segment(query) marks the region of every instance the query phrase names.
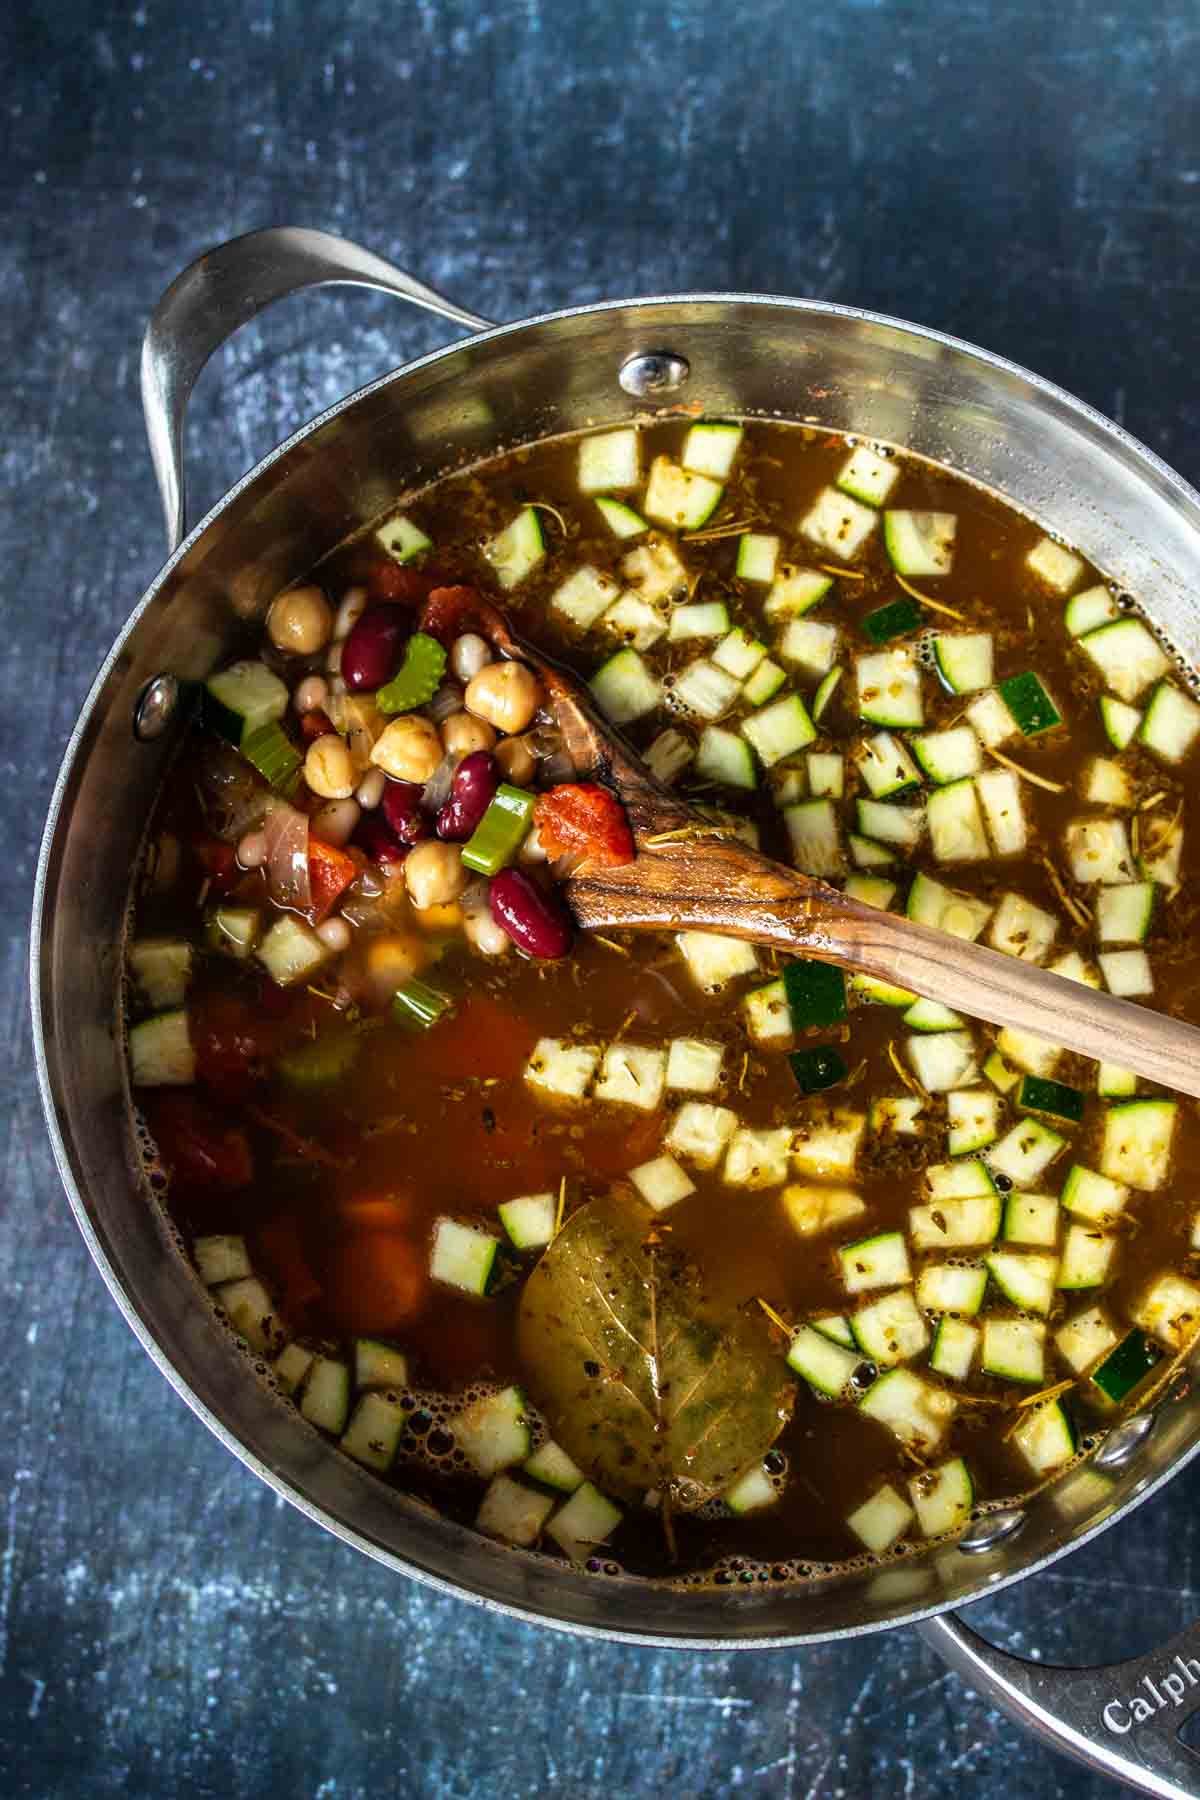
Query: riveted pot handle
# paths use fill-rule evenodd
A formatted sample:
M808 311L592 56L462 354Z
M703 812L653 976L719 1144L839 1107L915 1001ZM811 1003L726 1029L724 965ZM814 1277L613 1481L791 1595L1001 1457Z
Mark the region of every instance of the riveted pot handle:
M457 306L412 276L361 247L323 231L284 227L263 230L222 243L190 264L164 294L150 320L143 345L141 365L142 399L152 459L164 510L169 547L173 551L186 534L183 426L189 397L197 377L213 352L243 325L271 303L305 289L334 284L363 286L387 292L476 331L492 322Z
M995 1649L953 1614L943 1614L922 1622L919 1629L927 1641L969 1684L1052 1747L1142 1793L1168 1800L1195 1800L1200 1794L1200 1757L1179 1739L1179 1727L1200 1705L1200 1623L1195 1624L1148 1655L1097 1668L1061 1668L1029 1662Z

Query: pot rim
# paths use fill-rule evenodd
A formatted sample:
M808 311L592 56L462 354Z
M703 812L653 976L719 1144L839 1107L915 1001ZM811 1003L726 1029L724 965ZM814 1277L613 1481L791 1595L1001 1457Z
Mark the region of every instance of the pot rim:
M683 306L732 305L769 308L895 330L969 359L995 373L1023 382L1118 444L1154 473L1173 498L1200 509L1200 494L1146 444L1090 404L1023 365L959 337L894 316L841 303L779 295L707 290L607 300L552 310L469 333L382 374L322 410L257 461L210 508L171 553L131 611L98 669L64 749L50 798L35 875L31 916L29 974L34 1061L40 1098L57 1169L78 1228L114 1302L151 1360L188 1407L244 1466L310 1520L380 1564L429 1588L495 1613L582 1637L656 1648L723 1651L789 1649L859 1638L916 1624L997 1593L1040 1572L1109 1529L1159 1491L1200 1452L1200 1433L1160 1473L1145 1477L1108 1515L1009 1574L989 1570L987 1557L981 1557L979 1593L902 1609L888 1617L824 1630L745 1635L684 1636L569 1620L476 1590L425 1567L368 1536L308 1498L296 1484L270 1467L187 1382L142 1316L91 1224L59 1120L46 1048L41 948L54 847L68 789L87 737L96 704L131 635L172 574L209 527L267 470L339 415L371 395L470 346L491 344L534 328L636 308L668 311ZM919 1554L895 1566L919 1563Z

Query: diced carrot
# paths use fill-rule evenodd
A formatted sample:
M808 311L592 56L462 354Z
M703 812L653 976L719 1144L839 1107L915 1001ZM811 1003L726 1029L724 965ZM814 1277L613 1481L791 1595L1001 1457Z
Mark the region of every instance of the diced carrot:
M197 1079L224 1100L232 1102L246 1100L263 1077L287 1027L283 1018L269 1019L251 1007L243 996L209 988L198 993L190 1006L190 1033L196 1056Z
M423 1073L443 1080L459 1080L470 1076L509 1079L521 1074L539 1034L537 1029L485 994L465 996L452 1015L440 1021L422 1040L420 1060Z
M310 836L308 848L308 861L311 902L306 914L312 924L318 924L327 916L343 892L356 878L362 865L348 852Z
M194 1093L158 1088L144 1099L148 1121L164 1163L178 1187L205 1193L214 1188L228 1192L236 1192L250 1185L254 1173L252 1153L245 1132L228 1124Z
M334 1325L349 1333L389 1334L400 1331L425 1307L429 1286L426 1249L409 1236L393 1232L358 1232L333 1249L325 1269L322 1309Z
M210 884L210 889L215 896L220 897L229 894L240 880L242 873L238 866L234 847L209 834L201 834L192 839L192 848Z
M254 1244L270 1282L279 1292L285 1314L290 1317L300 1314L319 1297L321 1290L303 1249L296 1219L291 1213L277 1215L256 1228L253 1234Z
M581 855L601 867L617 867L633 862L635 855L633 839L622 804L611 791L597 783L567 783L552 787L536 801L534 817L539 840L552 859L565 854Z

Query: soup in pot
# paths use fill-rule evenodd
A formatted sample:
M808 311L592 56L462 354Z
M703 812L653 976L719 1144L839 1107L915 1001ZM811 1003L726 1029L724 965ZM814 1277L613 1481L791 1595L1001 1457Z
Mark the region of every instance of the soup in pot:
M259 641L208 680L152 825L127 956L131 1080L179 1228L220 1313L307 1421L367 1468L499 1539L609 1570L724 1579L752 1567L786 1574L945 1538L981 1509L1053 1480L1164 1374L1200 1325L1200 1214L1184 1172L1200 1150L1195 1106L1043 1039L1000 1030L875 981L710 933L576 933L561 889L576 868L630 861L635 847L616 796L574 776L536 672L497 654L488 630L498 604L521 634L586 678L598 706L705 820L857 898L1200 1024L1195 917L1200 878L1184 805L1200 721L1191 679L1125 593L994 495L903 453L794 425L677 419L540 444L435 483L275 600Z

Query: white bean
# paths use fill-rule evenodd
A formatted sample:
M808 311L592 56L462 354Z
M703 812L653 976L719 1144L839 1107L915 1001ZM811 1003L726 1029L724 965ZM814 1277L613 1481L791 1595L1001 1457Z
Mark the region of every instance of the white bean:
M450 653L450 664L452 672L462 681L468 682L493 660L491 648L483 637L474 633L468 633L456 638Z
M518 861L523 864L541 864L549 861L548 853L542 846L536 825L528 832L518 852Z
M319 839L334 846L340 847L349 841L357 827L361 814L361 810L357 801L351 798L332 799L312 815L311 824L312 833Z
M347 590L339 606L334 623L334 638L340 640L347 635L366 609L368 595L365 587L357 586Z
M316 935L325 946L336 953L341 953L349 948L352 938L351 928L345 920L338 915L325 920L316 927Z
M265 832L258 830L253 830L246 833L239 841L236 851L237 861L246 870L261 868L267 860L267 845Z
M373 810L381 804L386 787L386 778L380 769L371 769L363 778L356 790L355 798L364 810Z
M293 695L293 704L296 711L302 713L318 710L324 710L329 697L328 683L319 675L309 675L298 684Z
M463 929L468 942L483 955L494 956L505 954L512 946L512 940L491 916L485 889L483 896L470 905L463 903Z

